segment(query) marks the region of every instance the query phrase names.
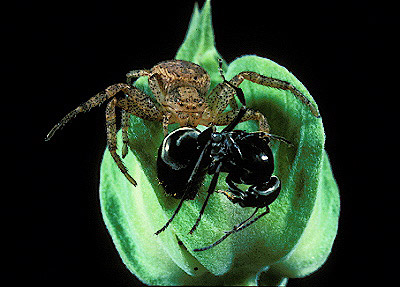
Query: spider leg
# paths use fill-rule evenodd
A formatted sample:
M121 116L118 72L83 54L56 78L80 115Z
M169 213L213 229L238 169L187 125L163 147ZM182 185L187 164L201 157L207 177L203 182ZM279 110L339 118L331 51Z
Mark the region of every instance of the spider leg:
M261 113L252 109L247 109L243 91L238 87L241 82L233 81L227 81L222 70L222 60L219 58L219 71L224 82L216 86L210 95L211 102L210 105L214 113L214 124L219 126L224 125L229 125L223 131L231 131L238 123L250 120L254 120L258 121L260 130L269 133L270 128L264 115ZM240 110L238 115L237 112L238 106L234 98L235 93L239 99L243 106L246 113L242 114ZM232 108L229 112L224 112L229 103Z
M162 123L164 136L165 138L168 134L168 125L169 125L172 114L168 112L167 111L163 117Z
M238 105L234 97L236 95L241 103L245 108L246 104L245 99L242 89L232 84L226 80L222 70L222 60L218 60L220 61L219 70L221 76L224 82L218 84L210 93L208 97L208 104L210 109L211 117L214 119L224 112L229 104L234 111L238 110Z
M122 114L122 134L123 142L122 157L125 157L128 152L128 134L130 114L137 116L144 119L156 121L161 121L162 117L162 113L157 107L155 103L143 92L136 88L124 84L124 85L121 89L128 97L119 99L114 98L107 104L106 113L107 144L110 152L114 160L121 171L130 182L135 186L137 185L136 181L130 176L120 156L116 153L117 147L117 142L116 135L117 131L116 120L116 107L123 109Z
M50 140L57 130L61 129L64 125L74 118L80 113L89 111L90 109L103 103L107 100L114 97L119 92L123 92L128 97L120 99L115 98L111 100L107 106L106 113L107 137L107 143L112 156L121 171L133 185L137 185L135 181L128 173L127 170L118 154L116 152L116 134L117 130L116 125L116 120L115 107L119 107L124 110L122 123L123 129L123 137L124 145L122 153L124 157L127 153L127 141L128 143L127 131L129 127L129 117L126 113L130 113L143 119L162 122L162 113L157 104L153 102L149 96L135 87L129 86L128 84L118 83L110 86L104 91L97 94L66 115L62 120L51 129L46 138L46 141Z
M128 145L129 141L128 132L130 124L130 114L134 115L146 120L157 121L162 121L162 113L158 106L145 93L134 87L126 86L122 90L128 97L118 99L116 98L110 101L111 106L107 106L107 111L109 111L110 115L115 114L115 107L118 107L122 109L122 119L121 123L122 127L122 138L123 142L122 153L123 158L128 154ZM107 124L107 142L109 146L111 145L116 150L116 124L110 121L110 126ZM132 184L136 186L135 180L127 173L127 170L118 154L114 151L112 155L115 161L122 172ZM115 144L112 144L114 140Z
M243 71L237 75L232 78L229 82L234 86L238 87L245 79L255 83L261 85L278 89L287 90L289 91L296 97L304 104L309 107L310 110L313 115L319 119L320 115L318 111L310 100L303 95L299 90L290 83L286 81L281 80L274 78L261 75L255 72L247 71Z
M162 108L156 103L146 94L140 90L134 87L128 86L122 90L128 97L119 99L118 98L117 106L124 110L128 113L139 117L145 120L155 121L162 122L163 118Z
M225 84L230 87L233 88L236 94L243 106L246 106L245 98L242 89L237 86L234 85L228 81L226 79L224 75L222 67L223 63L222 59L218 59L219 64L219 68L218 69L221 76L223 80L223 84ZM230 103L234 109L236 108L237 110L237 103L230 102ZM233 97L230 99L233 100Z
M232 193L227 192L229 191L221 190L217 190L216 192L224 195L231 201L234 203L238 202L239 200L240 202L240 198L232 192Z
M132 80L136 78L138 78L142 76L148 76L151 72L148 70L133 70L126 74L127 80L127 84L130 85L132 84Z
M127 111L123 110L122 111L122 116L121 114L122 120L121 119L122 131L122 139L123 143L122 154L122 158L125 158L128 153L128 142L129 144L128 132L130 124L130 115Z
M117 139L116 135L117 131L116 120L116 107L117 99L113 98L107 105L106 110L106 121L107 143L110 153L117 165L120 170L131 183L135 186L137 185L136 181L128 174L128 171L120 157L116 152L117 148Z
M260 130L268 134L269 134L270 128L269 124L268 124L267 120L263 114L255 110L248 108L247 108L245 113L241 119L240 122L242 122L250 120L254 120L258 122ZM215 117L214 124L219 126L223 125L227 125L233 121L237 115L237 110L229 110L231 111L224 112L220 114Z
M58 123L53 127L47 135L45 139L47 141L51 139L57 130L61 129L64 125L74 118L80 113L89 111L92 108L100 105L109 99L113 97L120 91L130 87L126 84L120 83L109 86L106 90L99 93L92 97L88 100L69 113Z
M204 251L212 248L224 241L227 237L234 233L238 232L246 228L258 220L262 217L269 213L270 209L269 211L268 205L263 213L252 219L251 219L255 214L258 210L258 208L257 207L254 213L248 218L242 222L238 225L234 226L235 227L231 230L227 232L225 232L225 235L211 245L201 248L195 249L192 251Z

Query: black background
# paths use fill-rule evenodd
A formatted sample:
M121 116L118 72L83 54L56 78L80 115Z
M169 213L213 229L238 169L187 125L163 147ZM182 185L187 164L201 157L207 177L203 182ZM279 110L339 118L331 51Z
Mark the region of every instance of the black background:
M44 141L45 135L58 120L82 102L111 84L125 80L124 74L132 69L149 68L160 61L173 58L184 38L195 1L93 2L47 2L19 1L3 10L2 23L3 73L2 82L2 126L3 166L2 235L7 268L0 269L1 278L15 283L25 279L32 283L59 285L65 283L80 286L83 282L102 283L112 286L132 286L138 283L122 263L106 230L101 217L98 195L99 170L102 153L105 147L104 106L80 116L48 142ZM396 40L394 7L383 1L373 4L362 1L301 1L280 3L276 1L213 1L211 6L217 49L229 63L243 54L256 54L270 59L286 67L303 82L319 105L326 133L326 146L341 193L341 214L338 235L329 258L319 271L303 279L290 279L287 286L322 286L391 280L395 248L395 193L389 180L394 176L396 133L395 129L397 84L392 73L394 44Z

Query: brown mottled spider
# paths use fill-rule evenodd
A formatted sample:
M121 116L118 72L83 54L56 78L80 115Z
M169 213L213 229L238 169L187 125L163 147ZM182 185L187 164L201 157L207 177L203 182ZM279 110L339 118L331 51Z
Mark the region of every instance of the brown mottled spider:
M224 81L216 86L208 95L210 84L210 76L202 67L191 62L180 60L170 60L158 64L150 70L135 70L127 73L127 83L118 83L110 86L102 92L98 93L69 113L57 124L48 133L46 140L50 140L54 133L81 112L86 112L109 99L106 109L106 128L108 149L120 170L131 183L136 186L136 181L131 177L117 152L117 141L116 108L122 108L122 136L123 140L122 157L126 156L128 152L128 141L129 113L146 120L162 122L164 134L168 135L168 124L178 123L182 127L195 127L199 125L210 126L217 126L228 125L235 117L239 109L234 97L236 93L240 101L244 104L244 95L238 87L245 79L258 84L279 89L288 90L304 104L308 106L314 116L319 117L319 113L309 100L291 84L285 81L261 75L255 72L247 71L241 72L228 81L223 77L220 60L220 72ZM248 108L241 121L258 120L260 130L269 133L269 126L265 117L259 112ZM157 102L153 101L151 97L131 84L132 79L136 78L147 75L149 84ZM125 93L125 97L114 97L119 92ZM228 105L233 108L229 111L225 111Z

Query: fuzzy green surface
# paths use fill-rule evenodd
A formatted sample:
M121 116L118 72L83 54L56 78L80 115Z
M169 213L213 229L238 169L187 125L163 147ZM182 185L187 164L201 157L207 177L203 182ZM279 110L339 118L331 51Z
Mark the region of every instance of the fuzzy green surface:
M339 199L338 190L324 148L325 135L321 118L314 117L308 108L289 92L265 87L246 81L241 84L248 106L258 110L267 117L272 133L285 137L294 144L291 148L283 143L272 141L271 147L275 157L275 173L283 183L281 193L275 202L270 205L271 212L249 227L233 235L214 248L201 252L192 252L193 249L207 246L220 238L235 225L253 213L253 208L243 208L233 204L222 194L213 193L200 224L192 236L188 234L196 219L203 203L210 178L206 179L197 197L184 203L181 210L170 226L158 236L153 233L163 226L177 206L178 200L167 196L158 182L156 171L157 150L163 138L161 123L151 122L132 116L129 133L130 149L128 156L124 160L130 173L139 184L134 188L120 172L106 149L101 167L100 197L104 220L123 262L140 280L149 285L230 285L285 284L287 277L303 277L315 271L324 263L330 252L337 230L339 211ZM211 75L212 87L221 81L217 61L221 56L216 52L211 22L210 1L207 1L201 12L196 7L184 42L178 52L176 58L195 62L203 66ZM248 70L290 82L313 102L312 97L298 79L283 67L270 60L255 56L242 56L228 65L223 65L228 80L241 71ZM253 122L239 124L238 129L257 131L257 124ZM140 78L135 85L150 94L146 78ZM221 175L217 189L226 189L225 177ZM118 139L121 148L121 136L119 132ZM182 241L183 245L178 244L178 239Z

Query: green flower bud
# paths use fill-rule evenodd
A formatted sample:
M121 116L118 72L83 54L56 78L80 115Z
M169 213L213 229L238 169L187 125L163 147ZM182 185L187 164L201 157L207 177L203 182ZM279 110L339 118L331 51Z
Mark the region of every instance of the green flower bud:
M330 253L337 230L339 211L339 194L324 147L325 136L322 121L311 114L309 109L289 92L266 87L246 81L241 84L248 106L262 112L267 118L273 133L284 137L294 143L292 147L273 140L271 146L275 159L275 173L282 181L282 189L277 200L270 205L271 212L244 230L233 234L220 244L206 251L194 253L193 249L208 246L220 238L235 225L250 216L255 208L243 208L231 202L222 194L213 193L198 228L191 236L188 232L196 220L205 198L210 181L207 177L196 198L185 202L181 210L169 227L157 237L154 233L164 225L176 208L178 200L167 196L158 182L156 171L157 150L163 138L162 123L146 121L132 115L129 136L130 151L124 161L138 185L134 188L121 173L106 149L101 167L100 197L104 220L123 262L133 274L148 285L284 285L289 278L306 276L318 269L325 261ZM215 48L211 19L210 1L207 1L201 11L196 7L184 42L177 53L176 58L198 63L206 69L212 80L211 88L222 80L218 72L218 58L222 58ZM315 104L311 96L298 79L283 67L267 59L255 56L244 56L223 67L228 80L241 71L248 70L290 82ZM238 130L257 131L257 124L252 122L240 123ZM146 79L140 78L135 85L151 95ZM216 189L226 190L225 178L221 176ZM118 133L119 146L122 146L121 133Z

